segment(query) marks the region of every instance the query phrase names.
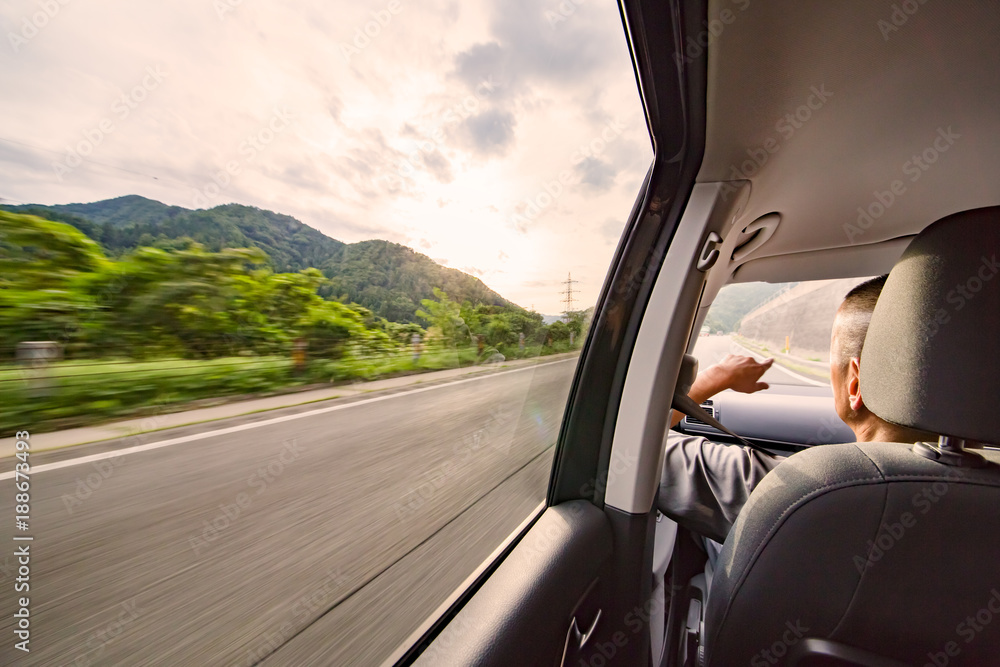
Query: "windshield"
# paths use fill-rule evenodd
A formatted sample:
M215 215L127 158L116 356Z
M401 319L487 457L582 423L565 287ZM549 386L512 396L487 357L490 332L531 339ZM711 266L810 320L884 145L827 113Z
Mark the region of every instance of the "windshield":
M767 391L776 393L793 391L797 388L820 388L819 393L831 396L829 367L830 341L835 314L846 293L869 278L844 279L783 283L764 283L760 282L726 285L712 303L693 351L702 369L719 361L728 354L751 355L758 359L774 358L774 364L761 379L771 385Z

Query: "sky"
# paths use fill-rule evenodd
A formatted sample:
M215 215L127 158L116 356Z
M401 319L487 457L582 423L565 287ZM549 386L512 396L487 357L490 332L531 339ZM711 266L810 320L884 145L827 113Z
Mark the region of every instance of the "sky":
M594 304L630 209L653 156L616 4L600 0L373 1L342 0L7 0L0 9L0 119L0 202L62 204L136 194L192 209L234 202L288 214L345 243L377 238L405 244L445 265L471 273L511 301L547 314L562 312L561 283L572 273L578 309Z

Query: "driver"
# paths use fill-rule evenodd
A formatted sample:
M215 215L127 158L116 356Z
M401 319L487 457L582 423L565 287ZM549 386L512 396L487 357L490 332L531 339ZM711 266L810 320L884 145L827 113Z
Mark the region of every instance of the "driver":
M670 430L667 438L666 451L657 502L658 509L683 527L720 543L724 541L750 494L764 476L785 458L746 447L719 444L702 437L684 435ZM881 276L862 283L849 291L837 311L832 330L830 354L830 376L837 415L853 430L857 441L903 442L936 441L936 436L886 422L865 407L859 388L859 359L872 313L887 276ZM699 404L725 388L749 394L769 387L759 379L771 366L773 358L758 363L752 357L728 355L725 359L699 373L688 395ZM681 420L681 415L674 411L671 427Z

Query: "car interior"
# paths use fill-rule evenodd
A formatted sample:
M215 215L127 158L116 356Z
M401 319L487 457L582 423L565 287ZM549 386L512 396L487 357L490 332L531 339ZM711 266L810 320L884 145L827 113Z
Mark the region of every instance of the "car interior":
M567 405L544 512L524 525L393 657L390 663L429 665L893 665L998 664L1000 619L990 605L1000 581L995 561L1000 551L1000 416L989 404L1000 392L996 330L1000 329L1000 196L995 175L1000 172L1000 4L979 2L861 2L623 0L620 12L656 153L609 271ZM712 566L700 537L659 513L656 501L673 396L691 382L684 356L692 351L712 302L725 285L754 281L783 282L872 276L890 273L872 319L861 358L861 386L868 409L892 423L937 434L939 441L917 444L858 442L844 424L821 430L835 412L823 392L770 395L726 394L717 417L727 429L777 454L790 455L753 493ZM678 429L737 447L733 438L692 414Z

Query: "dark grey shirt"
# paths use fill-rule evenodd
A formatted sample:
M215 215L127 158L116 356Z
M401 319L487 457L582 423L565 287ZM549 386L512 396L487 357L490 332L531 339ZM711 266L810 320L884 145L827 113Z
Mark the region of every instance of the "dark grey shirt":
M768 472L777 466L784 458L743 446L718 444L697 436L688 436L669 430L657 502L658 509L681 526L719 542L723 542L752 491Z

